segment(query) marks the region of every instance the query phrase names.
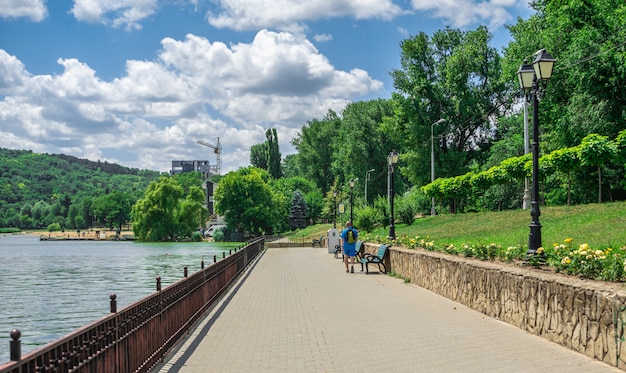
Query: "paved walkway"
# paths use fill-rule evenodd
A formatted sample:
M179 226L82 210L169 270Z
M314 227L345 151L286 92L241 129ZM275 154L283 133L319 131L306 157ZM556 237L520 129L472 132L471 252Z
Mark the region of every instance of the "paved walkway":
M367 275L356 265L354 274L346 273L343 264L324 248L291 248L287 249L268 249L216 308L211 312L171 358L160 368L161 372L441 372L614 372L618 370L496 320L423 289L379 273Z

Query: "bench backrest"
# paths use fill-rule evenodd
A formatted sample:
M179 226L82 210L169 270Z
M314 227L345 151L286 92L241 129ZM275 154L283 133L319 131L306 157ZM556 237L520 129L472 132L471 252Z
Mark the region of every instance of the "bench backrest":
M389 246L382 244L381 246L380 244L378 251L377 256L382 259L384 256Z
M362 250L363 241L358 240L356 243L355 248L355 252L358 253Z

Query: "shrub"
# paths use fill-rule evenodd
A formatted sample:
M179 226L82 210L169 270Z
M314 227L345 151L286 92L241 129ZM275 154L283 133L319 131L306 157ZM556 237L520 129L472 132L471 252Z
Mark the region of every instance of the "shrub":
M48 225L47 230L50 232L54 232L61 231L61 227L59 223L53 223Z
M201 242L203 239L202 234L200 232L196 231L194 231L191 236L191 240L194 242Z
M356 210L355 220L354 224L359 230L363 230L370 233L379 220L379 211L373 207L367 206L367 207Z

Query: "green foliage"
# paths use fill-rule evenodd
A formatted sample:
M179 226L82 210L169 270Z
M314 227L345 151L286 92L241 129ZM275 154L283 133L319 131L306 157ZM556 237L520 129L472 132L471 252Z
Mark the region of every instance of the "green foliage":
M417 211L417 207L414 203L408 196L404 195L394 200L395 205L396 219L402 223L408 225L413 224Z
M266 140L264 143L253 145L251 148L250 162L253 167L267 170L272 177L276 179L282 177L281 162L281 154L279 150L278 137L275 127L266 131Z
M226 222L238 232L256 235L266 232L271 232L273 228L280 220L287 217L286 211L276 215L274 207L280 202L278 194L273 193L269 185L269 176L267 171L252 167L248 167L231 172L223 177L214 193L214 199L218 213L224 216Z
M354 226L362 231L371 232L376 224L380 222L381 219L379 210L371 206L367 206L362 208L355 210L355 219Z
M191 186L188 194L174 177L163 176L149 185L143 197L132 206L133 228L136 239L144 241L169 241L181 238L190 237L197 227L202 225L209 214L203 206L204 200L204 193L199 186Z
M47 230L50 232L56 232L61 231L62 228L61 227L59 223L52 223L48 225Z
M11 150L0 148L0 222L0 226L24 228L43 228L62 217L67 228L85 228L91 226L93 214L90 204L84 201L115 191L126 193L133 202L152 180L158 178L159 172L127 168L106 162L94 162L65 155L41 154L20 150ZM71 209L73 216L68 220ZM36 206L34 218L32 209Z

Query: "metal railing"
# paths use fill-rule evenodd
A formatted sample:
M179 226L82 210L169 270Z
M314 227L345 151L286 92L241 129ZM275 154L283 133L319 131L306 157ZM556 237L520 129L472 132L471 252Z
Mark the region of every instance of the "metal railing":
M275 235L271 236L267 235L264 237L266 243L283 243L294 244L302 246L311 246L313 241L321 239L319 235L315 236L307 235Z
M181 338L222 295L242 272L262 250L264 246L264 238L260 238L250 241L244 248L230 250L229 255L211 265L187 277L187 267L184 278L161 290L160 278L157 278L157 292L117 311L115 294L110 295L112 313L91 324L83 327L24 356L20 356L21 352L20 332L16 330L11 332L11 362L0 366L0 373L70 372L97 372L114 373L147 372L162 360Z

